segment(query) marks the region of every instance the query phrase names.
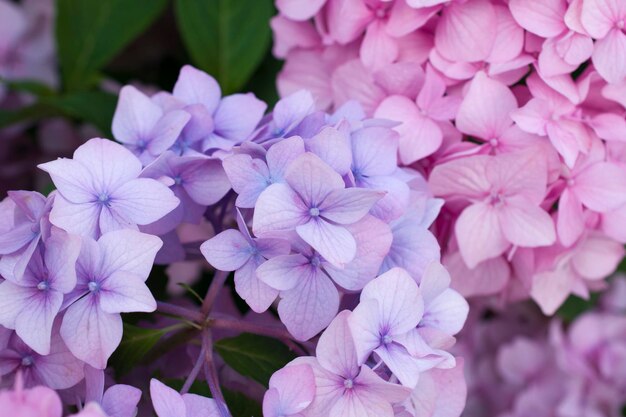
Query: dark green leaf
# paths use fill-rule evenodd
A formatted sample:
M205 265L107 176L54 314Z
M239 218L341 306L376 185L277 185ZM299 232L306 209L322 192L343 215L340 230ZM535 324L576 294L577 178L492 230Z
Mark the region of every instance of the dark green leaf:
M273 14L272 0L176 0L176 13L179 30L195 65L213 75L218 80L225 95L237 91L244 86L263 59L270 45L271 33L268 22Z
M83 89L97 83L99 70L131 41L140 34L161 14L168 0L57 0L56 33L59 57L64 85L67 90Z
M585 300L575 295L571 295L562 305L557 312L557 315L567 322L571 322L577 317L587 311L591 309L597 304L599 297L599 293L591 293L589 300Z
M87 92L78 92L60 96L43 97L40 102L61 111L68 116L75 118L81 121L90 123L96 126L102 133L106 137L111 138L111 124L117 101L117 97L109 93L98 91L91 91Z
M126 373L140 362L169 329L155 329L143 328L124 323L124 331L123 338L119 346L112 356L110 362L118 375L122 375Z
M227 364L241 375L250 377L267 387L271 376L274 372L286 365L286 364L296 356L282 342L271 338L245 333L239 336L220 340L215 343L216 350Z
M47 85L37 81L28 80L16 81L11 81L0 79L0 83L5 83L9 89L14 91L30 93L39 96L51 95L54 94L54 90L53 90Z

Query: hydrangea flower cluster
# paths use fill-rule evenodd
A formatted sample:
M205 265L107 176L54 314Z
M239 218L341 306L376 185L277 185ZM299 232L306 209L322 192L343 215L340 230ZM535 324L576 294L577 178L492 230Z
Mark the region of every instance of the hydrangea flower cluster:
M182 69L173 91L148 95L129 85L121 90L112 128L116 141L94 137L76 150L72 156L38 165L51 176L56 189L47 197L36 192L14 191L0 205L0 371L3 387L15 386L0 398L27 416L36 415L45 398L49 417L62 415L61 400L49 389L62 390L63 405L77 405L81 417L125 417L134 415L141 395L137 387L105 383L106 368L123 335L122 313L161 313L180 320L172 328L163 319L149 325L193 331L183 345L189 354L175 372L163 364L149 364L148 374L158 371L161 380L184 370L188 379L179 393L155 379L150 384L151 400L158 417L230 416L217 373L213 340L229 332L250 332L282 339L302 355L273 375L263 401L264 416L385 416L460 415L466 400L462 360L449 353L468 314L468 302L450 286L451 278L441 262L439 244L429 230L443 203L433 196L421 172L398 165L399 134L393 121L367 118L360 105L351 101L332 114L316 110L312 94L302 90L280 100L266 116L266 105L250 93L223 97L214 78L188 65ZM154 263L199 262L202 255L216 271L200 308L194 309L184 302L157 302L146 283ZM275 307L282 326L269 314L243 319L222 306L230 291L225 280L234 271L234 290L256 314ZM201 371L206 377L213 399L187 393ZM136 380L144 388L147 378Z
M626 400L626 385L623 368L625 362L624 353L626 338L626 320L622 297L621 305L613 302L616 297L624 294L626 279L615 279L599 307L576 318L566 329L559 320L546 321L535 310L520 306L497 312L488 320L480 320L479 316L488 310L484 307L473 311L467 329L456 348L467 357L468 403L463 415L467 417L491 416L502 417L523 417L530 416L545 417L594 416L621 417Z
M452 272L453 287L465 296L498 295L503 302L532 298L546 314L553 314L571 293L583 297L605 286L604 279L612 273L624 255L623 246L626 241L626 171L624 167L626 60L626 9L622 1L598 0L433 0L323 0L307 2L307 8L298 0L277 0L278 15L272 20L275 56L287 59L277 83L283 96L305 87L313 93L318 110L336 110L349 100L359 100L368 116L398 121L398 155L400 163L425 174L436 197L444 198L446 203L434 229L443 250L443 263Z

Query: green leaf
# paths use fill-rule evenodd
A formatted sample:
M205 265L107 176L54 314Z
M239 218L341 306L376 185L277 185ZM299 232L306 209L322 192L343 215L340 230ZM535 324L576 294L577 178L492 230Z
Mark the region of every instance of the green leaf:
M42 97L40 102L56 109L62 112L66 115L77 119L81 121L88 122L96 126L102 133L105 137L112 138L111 128L112 120L118 98L112 94L99 91L90 91L88 92L79 92L58 96Z
M557 315L567 322L571 322L580 315L594 307L598 302L600 293L591 293L589 300L586 300L574 295L569 296L557 312Z
M225 95L238 91L244 86L263 59L270 45L271 35L269 21L274 13L272 0L176 0L175 7L179 30L195 65L214 76L220 84Z
M278 340L262 336L245 333L233 338L221 339L214 344L215 348L222 358L229 366L242 375L250 377L267 387L271 376L273 373L284 366L295 357L288 347Z
M112 356L110 361L118 376L126 373L139 363L156 344L170 329L155 329L143 328L124 323L124 329L123 338L119 346Z
M262 413L260 404L238 391L233 391L223 388L221 389L229 409L233 417L262 417ZM190 387L189 392L195 394L206 397L212 397L210 390L207 383L201 379L197 379ZM168 379L163 381L167 385L177 391L181 389L184 384L184 380L180 379Z
M167 3L167 0L57 0L56 34L61 71L65 89L70 90L84 89L95 84L98 79L98 71L129 43L140 34L160 15Z
M54 90L47 85L42 83L38 81L28 80L13 81L7 80L0 78L0 83L5 83L7 87L11 90L21 92L30 93L39 96L43 96L50 95L54 94Z

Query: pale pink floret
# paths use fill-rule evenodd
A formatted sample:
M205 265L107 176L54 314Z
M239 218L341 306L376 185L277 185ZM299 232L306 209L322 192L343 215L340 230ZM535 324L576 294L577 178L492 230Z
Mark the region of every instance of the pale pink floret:
M540 206L546 194L547 171L545 155L530 149L522 152L510 153L494 156L473 156L456 160L436 167L431 175L430 182L435 194L451 199L468 200L471 204L463 210L456 223L455 230L461 254L468 267L473 268L483 261L499 256L513 246L530 247L547 246L555 242L556 236L553 222L549 215Z

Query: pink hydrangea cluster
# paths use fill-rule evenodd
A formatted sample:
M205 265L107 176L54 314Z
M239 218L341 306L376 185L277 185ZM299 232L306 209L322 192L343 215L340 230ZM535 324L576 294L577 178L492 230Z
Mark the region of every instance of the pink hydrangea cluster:
M457 348L467 359L468 404L462 416L467 417L493 416L498 417L561 417L590 416L621 417L626 403L626 382L624 375L626 332L626 319L621 308L617 308L610 300L618 295L626 282L622 279L616 279L613 286L603 297L603 306L579 316L566 327L558 320L547 321L536 311L523 305L501 311L491 312L485 319L486 306L475 309Z
M600 0L324 0L305 2L294 0L276 0L280 14L272 20L275 56L287 59L277 82L283 96L305 87L313 92L317 109L335 110L350 100L359 100L368 116L398 121L398 157L401 165L424 173L435 196L444 198L446 203L434 229L443 251L443 262L453 274L452 286L465 296L498 295L504 302L532 297L546 314L553 314L571 293L587 298L589 291L600 290L623 256L626 239L626 171L625 167L626 111L626 7L622 1Z
M51 389L60 391L63 405L81 408L80 417L130 417L135 414L142 392L133 386L111 383L108 364L124 335L122 313L160 313L169 317L146 326L190 331L181 361L180 351L166 352L178 365L151 363L131 380L146 388L147 375L158 372L160 379L186 372L187 381L179 393L155 379L149 384L154 409L159 417L229 416L216 369L213 340L244 331L283 339L301 356L273 375L263 402L265 417L308 416L382 417L436 415L459 417L465 403L463 361L449 352L468 315L467 301L450 286L451 278L441 262L439 244L429 230L443 202L433 197L421 172L397 164L399 136L394 122L366 117L359 104L351 101L332 114L316 110L312 94L302 90L280 100L271 113L252 93L223 96L214 78L188 65L183 68L173 90L148 96L131 85L122 88L112 127L116 141L94 137L76 149L72 158L62 158L39 165L51 178L56 188L48 197L32 191L12 191L0 204L0 371L6 402L29 417L43 406L32 391L51 403L50 417L60 417L63 406ZM201 262L203 256L216 271L200 307L184 301L157 302L146 283L153 265L186 261ZM234 289L256 315L244 319L219 305L229 298L228 272L234 272ZM188 393L192 383L203 371L214 400ZM275 307L282 325L266 311ZM173 316L177 324L166 327Z

